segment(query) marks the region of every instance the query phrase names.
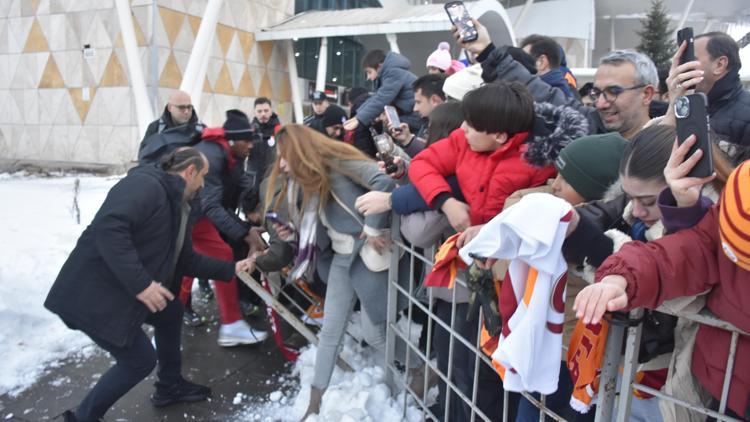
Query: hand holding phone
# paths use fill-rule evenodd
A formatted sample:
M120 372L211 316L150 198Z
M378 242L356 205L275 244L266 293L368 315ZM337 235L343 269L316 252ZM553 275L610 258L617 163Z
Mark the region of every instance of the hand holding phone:
M461 41L465 43L477 40L478 36L478 32L466 7L462 1L453 1L445 4L444 8L450 19L452 24L456 27L460 35Z
M266 220L270 221L275 224L281 225L284 229L289 231L293 234L295 230L294 226L290 223L282 219L277 213L273 212L269 212L265 214Z
M702 156L692 169L688 174L689 177L697 177L701 178L711 176L714 172L713 166L711 145L709 137L709 120L707 110L707 99L704 93L696 93L690 95L678 97L675 101L674 111L675 113L678 143L682 145L691 135L695 136L696 140L694 144L689 150L686 157L691 157L699 148L702 152Z
M388 105L384 106L384 110L386 117L388 125L393 128L394 131L400 131L400 125L401 123L399 118L398 113L395 107Z

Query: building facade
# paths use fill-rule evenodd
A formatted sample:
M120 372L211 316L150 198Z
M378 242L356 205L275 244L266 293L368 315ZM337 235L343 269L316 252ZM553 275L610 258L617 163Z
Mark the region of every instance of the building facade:
M134 97L116 8L113 0L0 0L0 149L0 160L15 161L79 163L94 163L121 166L133 161L142 136L138 128ZM282 21L294 13L294 2L290 0L224 0L210 48L202 96L197 113L207 125L222 125L225 110L238 107L252 117L252 106L255 97L264 96L273 100L275 110L284 123L291 120L292 107L286 53L282 43L254 41L254 30ZM155 119L162 113L169 95L180 86L208 0L130 0L131 12L143 75Z

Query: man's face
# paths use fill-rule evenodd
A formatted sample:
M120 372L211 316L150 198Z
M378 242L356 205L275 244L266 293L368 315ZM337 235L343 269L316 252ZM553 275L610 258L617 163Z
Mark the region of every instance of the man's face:
M702 37L694 40L694 50L696 58L701 64L700 69L704 71L704 79L696 85L696 91L707 94L718 80L725 75L726 71L717 70L718 59L713 61L707 49L707 46L709 39L708 37Z
M325 127L325 129L329 137L331 138L341 140L344 132L343 124L336 124L336 125Z
M421 89L417 89L415 92L415 100L414 111L418 113L423 118L427 118L435 107L443 101L437 101L438 97L434 95L430 98L424 96Z
M330 104L328 100L324 100L322 101L313 101L312 103L313 113L319 116L322 115L329 106Z
M188 97L182 101L175 101L175 103L168 103L168 110L174 122L179 125L187 123L193 115L193 107Z
M543 75L547 73L551 70L546 55L541 55L535 58L535 66L537 70L538 75ZM528 44L521 49L528 54L531 55L532 44Z
M595 74L594 91L601 90L606 94L600 94L594 103L606 129L610 131L616 131L622 134L631 131L635 127L643 124L642 119L643 114L648 115L648 107L652 98L644 93L645 87L634 88L637 84L635 83L636 71L633 63L625 62L617 66L604 64L599 66ZM610 93L621 89L626 89L615 96ZM609 97L608 101L605 97Z
M235 140L232 145L231 149L235 158L240 159L244 159L249 156L250 152L252 148L252 141L248 140Z
M255 106L254 112L256 117L260 123L266 123L271 119L272 113L271 105L266 103L262 103Z
M204 179L209 169L209 164L204 158L204 165L202 170L197 170L196 166L192 165L185 171L183 177L186 183L185 191L183 196L186 201L192 200L204 186Z

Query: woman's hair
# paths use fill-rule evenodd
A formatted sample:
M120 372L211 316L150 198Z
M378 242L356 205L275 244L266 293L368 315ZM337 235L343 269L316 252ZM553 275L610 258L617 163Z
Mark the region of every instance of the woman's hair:
M674 126L662 125L655 125L643 129L626 145L620 163L619 172L621 176L629 177L645 181L655 181L666 182L663 172L670 158L672 147L676 138L676 132Z
M191 165L195 165L197 170L201 172L206 164L206 161L202 153L193 147L180 147L162 156L159 162L159 167L165 171L171 173L178 173L183 171Z
M327 200L331 189L330 170L334 170L347 176L360 184L365 185L357 175L351 174L340 166L341 161L352 160L372 161L373 160L356 148L344 142L333 140L320 133L301 124L287 124L280 129L275 137L277 144L277 157L270 173L268 186L275 186L281 172L279 165L281 159L285 158L289 171L289 175L301 187L303 194L303 207L312 196L318 195L323 206ZM273 204L274 189L268 189L264 203L267 209L277 209L279 202L286 198L286 183L282 182L281 193Z
M429 119L429 126L428 137L426 141L428 146L437 141L448 137L451 132L460 127L464 120L461 101L450 101L441 104L435 107L430 114Z

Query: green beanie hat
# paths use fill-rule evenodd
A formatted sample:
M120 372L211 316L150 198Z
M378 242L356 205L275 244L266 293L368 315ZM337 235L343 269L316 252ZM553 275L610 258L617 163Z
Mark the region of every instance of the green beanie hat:
M618 178L619 165L623 151L628 141L616 132L606 133L606 134L586 136L576 139L562 149L555 162L557 170L569 185L587 201L601 199L607 190Z

